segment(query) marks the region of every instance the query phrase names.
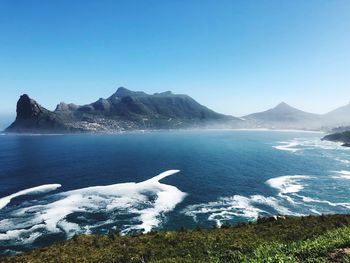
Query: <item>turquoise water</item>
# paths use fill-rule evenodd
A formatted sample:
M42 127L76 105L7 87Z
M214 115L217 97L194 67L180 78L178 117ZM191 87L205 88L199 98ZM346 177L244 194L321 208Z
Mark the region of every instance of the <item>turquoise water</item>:
M32 136L0 135L0 254L10 254L46 245L54 241L69 238L78 233L107 233L111 231L120 231L124 234L155 229L177 229L181 227L211 226L253 220L259 216L283 214L288 215L301 215L331 213L350 213L350 149L342 147L336 143L320 141L321 133L262 131L179 131L167 132L133 133L113 135L52 135Z

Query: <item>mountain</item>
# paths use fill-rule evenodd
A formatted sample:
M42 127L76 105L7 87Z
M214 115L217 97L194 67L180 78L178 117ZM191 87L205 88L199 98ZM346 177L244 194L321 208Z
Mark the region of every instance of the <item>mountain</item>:
M320 126L321 120L321 116L316 114L305 112L290 106L284 102L282 102L275 107L265 111L257 113L250 114L243 117L243 119L247 121L246 124L247 126L261 128L270 128L293 129L313 129Z
M349 130L350 124L350 103L326 114L320 115L302 111L282 102L275 107L265 111L247 115L242 118L237 118L215 112L202 105L187 95L174 94L170 91L150 95L141 91L133 91L120 87L116 92L107 98L101 98L92 103L84 105L68 104L63 102L59 103L54 111L47 110L34 100L24 93L17 102L17 116L15 120L5 131L10 132L23 133L88 132L114 132L130 130L161 129L212 128L254 128L323 130L338 132Z
M350 125L350 103L347 104L347 105L340 107L323 115L323 117L328 125L336 125L341 126L346 125Z
M26 94L20 96L20 98L17 103L16 111L17 115L15 121L4 131L11 132L19 132L17 133L26 132L31 133L40 130L44 132L55 131L62 131L67 129L64 124L59 115L44 108Z
M17 115L16 120L4 131L21 133L54 132L114 132L128 130L159 129L171 129L205 127L232 127L243 121L238 118L217 113L200 104L190 97L186 95L182 95L174 94L169 91L150 95L140 91L135 92L121 87L107 99L101 98L90 104L80 106L73 104L68 104L61 102L54 111L49 111L25 94L21 96L17 103Z

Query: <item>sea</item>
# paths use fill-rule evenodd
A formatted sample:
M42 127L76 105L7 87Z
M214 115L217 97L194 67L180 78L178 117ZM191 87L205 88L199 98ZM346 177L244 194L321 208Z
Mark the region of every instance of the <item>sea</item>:
M300 216L350 212L350 148L343 147L338 143L322 141L323 133L294 131L214 130L198 131L171 131L135 132L115 134L37 135L0 135L0 256L9 255L49 245L53 242L70 238L78 234L100 234L119 233L123 235L160 230L174 230L182 228L207 228L256 220L258 217L283 215Z

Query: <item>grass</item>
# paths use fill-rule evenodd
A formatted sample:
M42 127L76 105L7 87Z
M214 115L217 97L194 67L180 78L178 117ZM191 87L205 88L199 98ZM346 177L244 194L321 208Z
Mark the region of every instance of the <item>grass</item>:
M66 241L58 242L46 248L37 249L25 254L13 257L3 258L3 262L109 262L139 262L174 262L255 262L259 263L266 262L350 262L350 256L341 249L350 247L350 215L324 215L322 216L294 217L281 218L277 220L270 218L260 219L256 222L243 224L236 226L224 226L219 229L204 230L204 229L152 232L144 235L130 236L121 236L117 234L103 235L80 235Z

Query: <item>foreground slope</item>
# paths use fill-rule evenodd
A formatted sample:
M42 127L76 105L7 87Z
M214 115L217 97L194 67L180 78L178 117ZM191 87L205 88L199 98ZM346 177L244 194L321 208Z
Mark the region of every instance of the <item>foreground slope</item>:
M85 236L77 236L70 240L57 243L49 247L32 251L27 254L3 259L12 262L127 262L349 262L350 258L349 252L350 242L350 215L329 215L327 216L289 217L258 219L258 223L248 223L233 227L225 226L219 229L205 230L198 229L194 230L182 230L166 232L153 232L144 235L130 236L120 236L116 234L110 234L106 236L93 235Z
M171 129L205 127L218 127L220 126L231 127L242 121L237 118L217 113L200 104L190 97L186 95L180 95L171 93L170 91L151 95L141 92L134 92L121 87L111 96L105 99L102 98L90 104L80 106L73 104L60 103L54 111L50 111L41 106L27 95L22 95L17 104L17 116L15 121L6 130L6 132L26 133L57 132L115 132L127 130L156 129Z

